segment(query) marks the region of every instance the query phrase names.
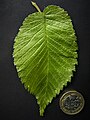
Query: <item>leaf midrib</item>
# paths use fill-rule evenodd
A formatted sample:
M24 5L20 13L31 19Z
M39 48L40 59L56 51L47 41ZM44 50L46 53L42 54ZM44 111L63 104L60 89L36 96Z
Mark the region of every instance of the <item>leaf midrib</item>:
M45 92L45 96L47 96L47 88L49 80L48 82L48 77L49 73L48 75L49 71L49 48L48 50L49 46L48 48L48 42L46 30L46 21L45 12L44 15L44 27L45 37L47 49L47 76L46 83Z

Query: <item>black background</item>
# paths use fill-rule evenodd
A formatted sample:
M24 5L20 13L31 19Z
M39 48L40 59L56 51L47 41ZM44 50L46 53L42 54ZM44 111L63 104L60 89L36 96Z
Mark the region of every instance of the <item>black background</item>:
M74 89L80 92L84 96L85 100L85 106L84 108L79 114L72 116L67 115L62 112L59 107L59 101L60 97L63 92L63 91L60 92L62 93L55 98L54 98L51 104L48 105L45 111L44 117L40 117L39 114L39 108L36 101L35 97L27 92L24 88L19 79L15 68L13 64L13 60L12 56L14 39L16 35L18 32L19 27L21 26L22 22L27 15L36 11L34 7L31 4L31 0L0 0L0 120L52 120L82 120L82 119L86 120L90 119L89 115L90 103L90 95L89 91L90 81L90 7L90 1L88 0L34 0L40 7L42 11L46 6L51 4L60 6L67 10L72 19L78 40L79 52L79 56L78 60L79 64L77 67L77 72L75 73L71 83L68 83L68 87L64 87L64 90Z

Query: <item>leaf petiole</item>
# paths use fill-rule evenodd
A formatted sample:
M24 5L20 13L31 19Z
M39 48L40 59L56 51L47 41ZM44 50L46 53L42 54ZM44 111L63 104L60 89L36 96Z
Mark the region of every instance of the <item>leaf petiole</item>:
M36 8L38 12L42 12L41 11L35 2L31 1L32 5Z

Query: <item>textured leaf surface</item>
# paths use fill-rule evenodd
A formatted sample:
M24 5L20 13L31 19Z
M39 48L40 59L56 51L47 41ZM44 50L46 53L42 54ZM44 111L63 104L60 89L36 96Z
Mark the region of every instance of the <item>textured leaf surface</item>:
M72 23L70 18L66 11L63 9L57 6L49 5L49 6L45 8L43 12L37 12L32 14L27 17L23 23L17 36L15 39L13 57L14 55L14 63L18 72L18 74L21 79L21 81L24 85L26 89L36 96L40 109L40 115L42 116L46 107L52 100L56 95L60 93L60 90L62 90L64 85L67 85L68 80L70 83L71 79L71 76L73 76L73 71L75 71L75 64L77 64L77 51L76 53L77 47L76 38Z

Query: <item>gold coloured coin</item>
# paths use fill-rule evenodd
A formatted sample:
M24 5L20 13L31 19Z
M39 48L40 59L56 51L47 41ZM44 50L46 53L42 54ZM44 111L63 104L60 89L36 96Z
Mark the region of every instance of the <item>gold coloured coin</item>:
M74 90L69 90L71 91L68 91L62 95L59 102L61 110L65 113L69 115L74 115L78 113L83 109L85 102L83 96L78 92Z

